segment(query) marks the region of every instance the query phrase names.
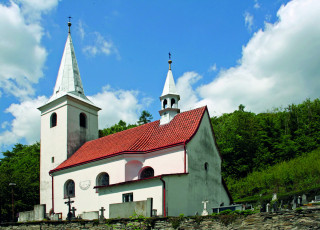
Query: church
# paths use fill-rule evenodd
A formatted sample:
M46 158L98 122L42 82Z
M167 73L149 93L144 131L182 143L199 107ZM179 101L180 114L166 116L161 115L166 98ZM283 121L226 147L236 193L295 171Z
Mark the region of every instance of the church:
M221 157L216 142L207 107L202 107L180 113L179 104L180 97L176 89L171 67L172 60L169 60L169 67L159 105L161 119L127 130L104 137L98 138L98 107L86 97L81 80L70 32L71 23L68 22L69 30L53 93L48 102L44 105L38 108L41 112L41 146L40 169L40 203L46 205L47 212L59 214L62 219L66 218L69 211L65 202L71 199L78 215L90 212L98 212L103 206L105 218L120 217L126 217L125 211L133 213L141 202L147 201L153 215L160 216L177 216L182 213L186 216L190 216L203 213L203 201L208 201L208 207L218 207L223 204L228 205L233 201L221 176Z

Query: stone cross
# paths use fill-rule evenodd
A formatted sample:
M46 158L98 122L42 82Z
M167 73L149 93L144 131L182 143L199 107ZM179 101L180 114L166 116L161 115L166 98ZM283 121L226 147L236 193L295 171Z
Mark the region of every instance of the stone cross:
M207 203L210 201L205 200L207 201L202 201L203 205L204 203L204 208L201 215L203 216L207 216L208 214L207 207Z
M63 202L68 205L68 211L67 220L69 220L70 221L72 217L71 208L71 203L73 203L75 202L70 200L70 196L68 196L68 201L67 202Z
M72 217L75 217L75 211L78 210L74 207L73 206L71 210L72 212Z
M104 219L104 211L105 211L104 207L100 207L102 208L99 210L101 212L100 217L100 219Z

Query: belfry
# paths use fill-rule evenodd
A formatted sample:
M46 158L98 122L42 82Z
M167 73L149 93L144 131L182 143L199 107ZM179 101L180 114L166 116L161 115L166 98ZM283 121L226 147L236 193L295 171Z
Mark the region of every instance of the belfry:
M181 112L178 106L178 102L180 99L180 95L177 93L173 76L171 68L172 61L171 59L171 55L169 52L169 58L168 65L169 63L169 68L166 79L162 94L160 97L161 105L161 109L159 113L161 117L160 121L160 125L166 124L170 122L174 117L176 115Z

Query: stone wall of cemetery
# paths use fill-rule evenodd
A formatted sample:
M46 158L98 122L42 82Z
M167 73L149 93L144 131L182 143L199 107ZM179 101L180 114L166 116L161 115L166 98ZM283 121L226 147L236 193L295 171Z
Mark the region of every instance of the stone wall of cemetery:
M291 211L272 213L259 213L247 216L248 217L232 215L222 215L202 217L177 217L155 218L142 218L137 220L129 219L113 219L105 220L105 223L100 223L97 221L83 221L79 220L70 222L63 221L31 222L27 223L5 224L0 224L0 230L9 230L13 229L18 230L34 230L39 229L56 230L67 229L71 230L82 229L91 229L95 230L106 229L183 229L219 229L224 230L239 229L320 229L320 208L315 208L296 211Z

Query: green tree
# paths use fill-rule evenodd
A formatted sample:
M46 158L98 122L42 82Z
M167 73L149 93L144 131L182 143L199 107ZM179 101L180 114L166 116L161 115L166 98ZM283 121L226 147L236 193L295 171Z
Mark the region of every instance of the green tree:
M151 121L153 118L153 117L148 111L144 110L143 110L141 114L137 123L140 125L145 124L151 122Z
M99 137L101 137L105 136L119 132L132 128L137 127L137 125L135 124L129 124L127 125L125 121L120 120L118 123L108 128L102 129L104 130L99 130Z
M36 143L32 145L28 145L16 144L14 148L10 151L3 152L4 157L0 161L0 222L5 221L11 221L11 188L9 188L9 183L15 183L14 191L15 209L15 213L32 210L34 205L39 203L39 176L40 144Z

